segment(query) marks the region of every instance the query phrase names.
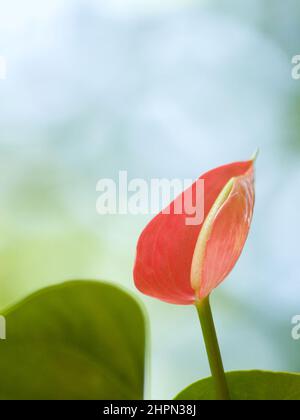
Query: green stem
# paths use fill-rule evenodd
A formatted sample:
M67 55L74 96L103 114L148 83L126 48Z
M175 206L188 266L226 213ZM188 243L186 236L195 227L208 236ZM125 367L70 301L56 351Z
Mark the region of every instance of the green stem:
M204 338L207 353L212 376L215 383L216 395L217 400L230 400L230 396L223 365L216 332L215 328L212 314L210 306L209 297L207 297L196 303L196 305Z

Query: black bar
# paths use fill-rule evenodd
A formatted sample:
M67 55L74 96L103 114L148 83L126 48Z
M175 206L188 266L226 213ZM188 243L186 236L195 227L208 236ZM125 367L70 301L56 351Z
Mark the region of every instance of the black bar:
M133 401L108 401L100 400L98 401L0 401L0 409L6 405L5 409L9 410L10 418L16 411L16 415L22 412L22 417L27 415L31 418L37 418L42 419L47 416L54 419L66 417L68 419L73 418L92 419L114 417L119 416L130 419L138 418L142 416L150 417L157 416L186 416L191 418L200 416L200 408L204 401L169 401L165 400L161 401L157 400Z

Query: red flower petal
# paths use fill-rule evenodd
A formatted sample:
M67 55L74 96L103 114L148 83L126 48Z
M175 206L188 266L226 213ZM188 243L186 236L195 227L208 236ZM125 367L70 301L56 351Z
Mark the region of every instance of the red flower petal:
M134 273L135 286L145 294L170 303L181 304L193 304L197 298L205 297L215 287L220 283L233 267L242 249L248 233L254 201L253 176L253 160L234 163L220 167L208 172L198 179L204 180L205 193L204 202L204 223L196 225L186 225L186 218L191 216L185 213L175 214L174 210L179 201L182 202L184 193L170 204L171 214L160 213L146 226L138 241ZM207 218L214 204L226 185L233 177L232 186L225 201L213 216L211 226L207 222ZM205 223L208 228L208 233L205 237L205 246L199 244L202 228ZM201 263L197 265L197 255L200 246L203 256ZM187 190L195 196L197 181Z

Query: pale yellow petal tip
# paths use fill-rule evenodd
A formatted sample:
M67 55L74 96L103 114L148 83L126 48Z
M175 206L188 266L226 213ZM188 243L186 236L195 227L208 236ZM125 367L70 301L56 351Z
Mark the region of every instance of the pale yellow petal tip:
M256 149L252 156L250 160L254 161L253 162L254 164L260 152L259 148L256 148Z

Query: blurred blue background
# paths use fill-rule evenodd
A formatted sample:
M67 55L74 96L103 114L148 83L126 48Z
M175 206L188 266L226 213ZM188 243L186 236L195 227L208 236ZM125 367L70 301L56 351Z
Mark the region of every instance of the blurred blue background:
M101 178L118 178L118 170L127 170L130 177L196 178L207 170L231 161L247 159L259 145L261 153L257 162L257 201L251 233L242 256L230 277L213 295L213 306L226 370L261 368L277 370L300 371L300 343L291 339L291 317L300 312L299 222L300 142L300 82L291 78L291 58L300 52L300 6L298 0L250 0L199 1L109 0L44 0L11 0L1 5L0 26L0 55L6 56L8 64L7 79L0 82L0 163L1 167L0 198L0 308L4 307L42 286L74 278L94 278L108 280L133 290L132 272L137 238L151 216L98 216L95 209L97 180ZM189 383L209 374L203 343L194 308L169 305L140 296L148 308L151 327L151 373L147 396L153 398L171 398Z

